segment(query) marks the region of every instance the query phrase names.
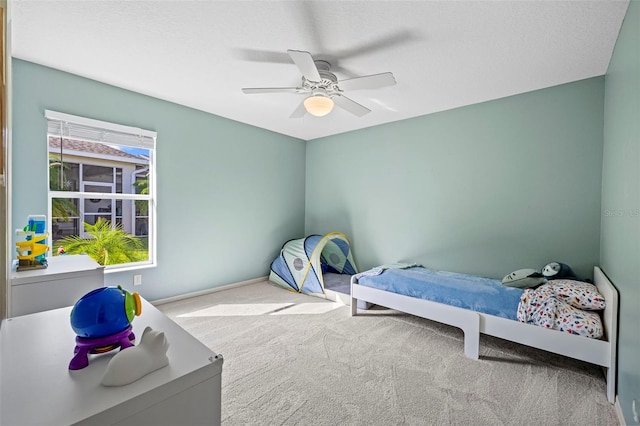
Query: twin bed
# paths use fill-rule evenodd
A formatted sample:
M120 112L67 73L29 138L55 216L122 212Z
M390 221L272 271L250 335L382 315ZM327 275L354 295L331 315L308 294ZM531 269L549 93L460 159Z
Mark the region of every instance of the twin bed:
M459 274L437 272L439 276L434 276L433 271L418 267L405 270L377 268L351 277L351 315L355 316L364 303L378 305L460 328L464 333L464 353L468 358L479 359L480 333L519 343L601 366L605 369L607 398L610 403L615 403L616 351L618 305L618 292L599 267L594 267L594 284L606 302L603 310L596 314L601 320L601 337L593 338L517 321L516 316L520 314L518 304L522 290L518 289L496 290L494 280ZM476 289L487 285L488 294L479 294ZM454 282L462 286L462 290L456 290L450 282ZM436 293L430 290L434 286L440 286Z

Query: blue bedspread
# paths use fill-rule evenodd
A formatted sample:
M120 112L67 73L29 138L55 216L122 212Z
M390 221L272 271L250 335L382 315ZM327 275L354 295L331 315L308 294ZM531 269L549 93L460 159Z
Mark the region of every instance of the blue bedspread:
M499 280L457 273L431 270L423 267L412 267L405 269L385 269L381 273L369 275L366 272L358 276L358 283L362 285L412 297L424 299L505 318L517 320L517 310L523 290L502 285Z

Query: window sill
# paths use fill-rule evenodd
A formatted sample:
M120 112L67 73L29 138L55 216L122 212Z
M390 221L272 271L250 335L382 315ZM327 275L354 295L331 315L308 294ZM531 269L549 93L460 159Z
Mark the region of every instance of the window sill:
M138 264L120 267L114 266L109 267L105 267L104 272L106 274L116 273L123 272L134 271L142 269L146 269L158 267L156 263L140 263Z

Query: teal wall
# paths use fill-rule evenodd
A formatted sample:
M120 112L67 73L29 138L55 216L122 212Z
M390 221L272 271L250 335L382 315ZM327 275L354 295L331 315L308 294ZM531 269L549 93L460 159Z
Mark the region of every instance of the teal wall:
M143 275L143 285L134 288L150 300L182 294L268 275L270 262L275 258L283 241L304 235L304 174L305 142L174 104L24 61L13 59L13 89L12 216L14 228L22 226L29 214L47 214L47 157L45 109L53 110L157 131L157 179L158 267L135 271ZM132 272L119 272L106 275L106 284L132 287Z
M553 260L568 263L577 273L590 277L599 259L604 79L600 77L448 111L307 142L306 197L306 234L344 231L352 240L356 261L360 269L397 261L413 261L434 268L501 278L517 268L539 268Z
M552 260L567 262L579 273L590 278L593 266L599 263L618 288L621 299L618 392L627 424L632 424L631 400L640 397L640 364L635 360L640 350L640 283L640 130L640 5L632 0L606 78L595 78L475 105L307 142L302 141L23 61L13 59L13 212L14 229L30 214L46 212L46 127L42 112L49 109L158 131L158 268L142 269L143 285L134 288L150 300L201 290L265 275L282 242L307 234L342 230L351 238L359 269L396 261L416 261L426 266L500 278L518 268L538 268ZM133 271L107 274L107 284L131 287Z
M605 107L601 242L601 267L617 287L620 295L620 311L618 361L618 393L626 424L635 424L631 409L632 399L640 400L640 312L640 2L631 1L605 78Z

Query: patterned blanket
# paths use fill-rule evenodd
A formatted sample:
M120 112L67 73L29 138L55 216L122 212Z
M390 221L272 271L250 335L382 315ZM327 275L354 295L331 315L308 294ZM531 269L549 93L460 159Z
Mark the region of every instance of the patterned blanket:
M530 324L592 338L598 339L603 337L603 327L601 317L597 311L604 309L605 301L593 284L570 280L553 280L534 289L524 289L518 308L517 317L519 321Z

